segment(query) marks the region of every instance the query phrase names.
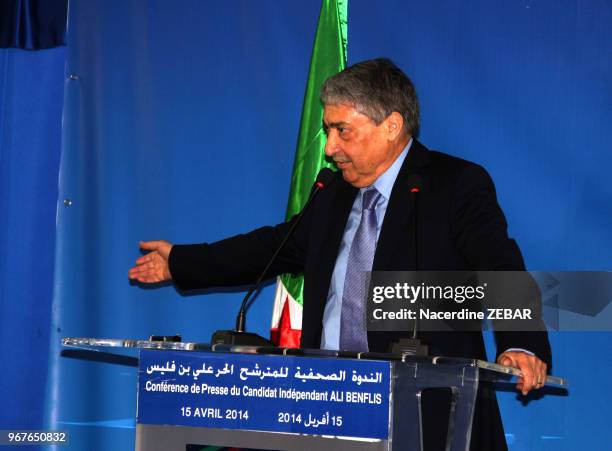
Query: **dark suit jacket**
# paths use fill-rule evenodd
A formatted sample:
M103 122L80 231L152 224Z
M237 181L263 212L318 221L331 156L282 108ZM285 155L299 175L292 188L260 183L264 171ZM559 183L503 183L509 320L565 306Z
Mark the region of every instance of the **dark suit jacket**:
M486 171L476 164L438 152L430 151L414 140L393 188L380 234L373 265L373 270L413 270L415 265L411 221L409 175L415 173L422 177L423 187L418 203L418 270L524 270L524 264L520 251L514 240L508 238L506 221L497 201L493 183ZM302 348L317 348L320 344L323 314L335 261L348 217L358 190L344 181L340 173L316 198L271 268L270 277L286 272L303 273L305 278L302 341ZM249 284L255 281L288 229L289 222L272 227L265 227L212 244L174 246L170 256L170 270L176 284L182 289ZM478 398L471 449L503 449L505 444L495 396L493 390L482 390ZM481 332L423 332L420 337L429 345L430 354L486 359L484 343ZM498 352L514 347L529 349L550 365L550 349L546 334L537 332L524 333L496 332ZM407 333L369 332L368 337L370 351L388 352L391 343Z

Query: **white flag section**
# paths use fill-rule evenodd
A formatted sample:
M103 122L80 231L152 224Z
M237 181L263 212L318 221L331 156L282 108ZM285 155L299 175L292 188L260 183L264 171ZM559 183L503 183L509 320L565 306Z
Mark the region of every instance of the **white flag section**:
M280 277L277 279L277 285L272 316L271 337L273 342L282 347L299 347L301 335L303 306L295 300L285 287Z

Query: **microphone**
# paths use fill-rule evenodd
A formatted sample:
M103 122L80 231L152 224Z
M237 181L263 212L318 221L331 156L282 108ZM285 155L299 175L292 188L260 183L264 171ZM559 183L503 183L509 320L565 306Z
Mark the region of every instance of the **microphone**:
M413 266L416 273L419 269L418 260L418 230L417 226L418 210L418 199L419 195L423 190L423 179L421 175L417 174L410 174L407 178L407 183L409 188L411 203L413 244L414 248L413 257ZM411 338L403 338L392 344L391 353L399 353L420 356L426 356L428 353L428 348L426 344L422 344L418 338L418 316L416 314Z
M411 197L412 226L414 250L413 257L414 257L413 266L415 271L419 271L418 264L418 251L417 228L417 211L418 205L417 201L419 193L421 193L423 189L423 178L418 174L410 174L407 179L409 190L411 194L410 199Z
M217 331L212 335L211 344L243 345L252 346L275 346L272 342L256 334L245 331L246 325L246 313L248 302L251 297L260 287L268 271L287 241L291 236L315 197L321 190L325 188L333 181L334 173L330 168L323 168L318 174L309 197L306 203L291 226L287 233L271 257L266 266L255 283L249 290L243 300L237 317L235 330L225 330Z

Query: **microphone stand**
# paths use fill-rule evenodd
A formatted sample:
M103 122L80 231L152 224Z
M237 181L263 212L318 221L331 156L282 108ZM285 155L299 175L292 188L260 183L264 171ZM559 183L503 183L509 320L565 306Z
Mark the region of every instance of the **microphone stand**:
M428 349L427 345L422 343L418 337L418 312L415 316L413 329L411 338L402 338L392 344L391 352L405 355L424 356L428 356ZM413 220L412 225L414 252L414 261L413 263L414 271L418 273L419 267L418 251L417 204L418 195L421 191L422 187L422 181L421 176L417 174L413 174L410 178L411 208Z
M268 271L289 238L301 220L304 214L319 191L326 187L333 177L334 173L329 169L324 169L319 172L313 191L298 216L290 227L287 233L273 254L254 285L248 291L242 302L241 307L236 319L236 325L234 330L221 330L217 331L212 335L211 344L239 345L250 346L275 346L271 341L254 333L246 332L246 313L248 301L251 297L260 287Z

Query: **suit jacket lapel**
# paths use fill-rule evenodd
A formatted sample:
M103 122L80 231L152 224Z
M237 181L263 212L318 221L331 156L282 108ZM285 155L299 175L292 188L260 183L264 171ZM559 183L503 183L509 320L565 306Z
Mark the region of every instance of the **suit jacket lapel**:
M354 200L358 190L347 183L338 174L337 186L331 186L335 191L320 213L324 219L320 220L320 224L324 227L321 231L324 236L320 243L321 248L317 252L317 264L312 267L312 273L309 277L308 297L308 302L304 304L303 319L303 324L309 324L309 328L304 327L302 337L302 346L318 347L320 342L323 314L329 291L330 283L339 248Z
M335 194L331 203L330 219L328 223L328 229L326 232L326 237L323 242L322 257L320 264L321 273L329 274L329 279L325 285L328 289L340 245L352 206L358 191L359 190L342 180L338 189Z
M419 174L422 169L429 164L428 150L414 139L412 145L395 181L387 207L377 246L373 264L373 270L393 270L406 269L406 264L413 262L409 255L397 255L398 253L409 254L409 248L414 248L411 238L406 239L405 234L409 233L410 229L411 213L410 208L411 204L408 179L411 174ZM407 247L398 246L398 242L411 244Z

